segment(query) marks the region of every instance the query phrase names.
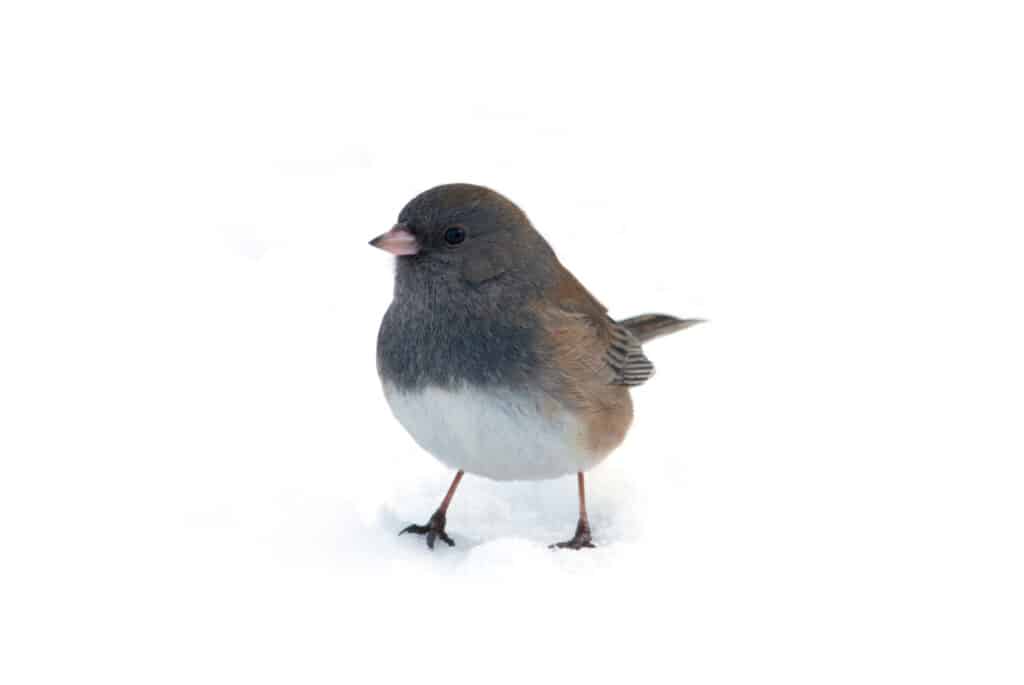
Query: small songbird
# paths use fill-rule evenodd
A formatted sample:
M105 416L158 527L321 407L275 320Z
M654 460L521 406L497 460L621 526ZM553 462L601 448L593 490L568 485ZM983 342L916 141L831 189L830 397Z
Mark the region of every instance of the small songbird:
M397 256L393 298L379 329L376 363L387 401L395 417L421 447L457 473L439 508L425 525L411 525L399 532L422 534L431 550L437 538L454 545L446 530L447 511L464 471L497 480L537 480L577 474L580 515L574 537L551 547L578 549L594 546L585 504L584 473L597 465L622 442L634 416L629 389L650 379L655 371L640 344L701 322L652 313L617 321L567 270L518 205L488 188L465 183L435 186L412 199L400 212L396 226L369 243Z

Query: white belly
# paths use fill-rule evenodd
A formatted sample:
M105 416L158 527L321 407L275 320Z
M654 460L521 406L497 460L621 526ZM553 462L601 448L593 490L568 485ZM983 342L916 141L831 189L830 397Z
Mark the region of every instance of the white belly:
M499 390L488 390L466 386L453 391L432 386L420 391L405 392L385 383L385 395L395 416L420 446L449 467L498 480L526 480L549 479L586 470L595 465L601 458L585 449L584 428L572 415L548 398Z

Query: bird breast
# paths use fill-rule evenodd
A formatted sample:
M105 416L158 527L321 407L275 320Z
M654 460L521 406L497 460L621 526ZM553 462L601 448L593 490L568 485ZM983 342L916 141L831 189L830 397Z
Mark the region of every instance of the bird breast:
M419 445L449 467L497 480L529 480L548 479L587 470L599 463L605 454L589 446L587 426L563 405L544 393L504 388L492 388L463 384L452 388L430 385L422 388L406 389L384 382L384 392L393 414Z

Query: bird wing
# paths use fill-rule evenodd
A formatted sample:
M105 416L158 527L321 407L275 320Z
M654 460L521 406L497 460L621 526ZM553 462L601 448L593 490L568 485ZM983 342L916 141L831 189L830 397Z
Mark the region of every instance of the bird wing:
M553 345L561 363L571 368L583 366L610 385L633 386L641 385L656 373L653 364L644 354L640 341L626 328L609 317L606 308L563 267L558 285L553 293L553 307L548 307L549 329L557 334Z
M606 352L606 361L616 374L615 383L620 385L633 386L641 385L652 377L655 372L653 364L645 355L638 339L627 329L606 316L606 321L611 339Z

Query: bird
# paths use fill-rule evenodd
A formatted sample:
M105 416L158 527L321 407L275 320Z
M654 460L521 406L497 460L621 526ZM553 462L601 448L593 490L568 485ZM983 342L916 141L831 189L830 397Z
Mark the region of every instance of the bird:
M395 256L393 296L378 331L376 362L385 398L394 416L420 447L457 473L439 507L424 525L411 524L398 533L423 535L431 551L437 539L455 546L446 529L448 508L465 473L500 481L541 480L576 475L579 515L573 537L550 547L577 550L595 547L586 505L584 476L623 442L634 416L630 390L647 382L656 372L641 345L704 321L661 314L645 314L616 321L563 264L523 211L508 198L486 187L461 182L435 186L412 198L399 213L396 225L369 243Z

